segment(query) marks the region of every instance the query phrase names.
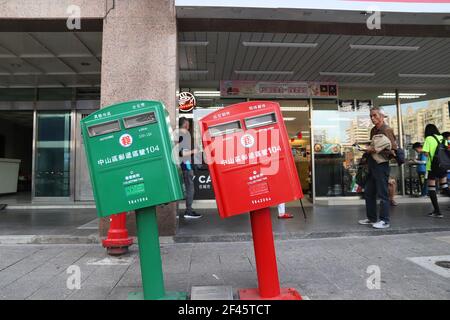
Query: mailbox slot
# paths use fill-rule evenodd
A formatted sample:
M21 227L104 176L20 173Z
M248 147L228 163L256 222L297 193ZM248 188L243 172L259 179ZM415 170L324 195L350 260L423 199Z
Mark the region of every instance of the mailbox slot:
M234 122L230 122L222 124L209 127L209 132L211 136L212 137L223 136L221 135L229 134L242 130L240 121L232 121Z
M125 128L127 129L144 125L157 122L156 117L154 112L149 112L147 113L141 114L123 118Z
M264 126L276 123L277 122L275 113L268 113L270 114L266 114L248 118L245 119L245 124L248 130L249 129Z
M107 122L101 124L93 125L87 128L90 137L93 137L119 131L121 130L120 124L119 120L116 120Z

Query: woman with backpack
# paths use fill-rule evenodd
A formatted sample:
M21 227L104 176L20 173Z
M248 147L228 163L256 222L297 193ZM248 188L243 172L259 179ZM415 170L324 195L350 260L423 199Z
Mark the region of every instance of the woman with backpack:
M443 218L437 199L436 186L436 180L440 179L439 180L439 187L446 195L450 195L449 188L447 182L447 174L446 170L441 170L435 161L433 164L433 159L436 161L435 157L439 144L443 143L447 144L443 139L443 137L437 128L434 124L428 124L425 128L425 141L423 147L423 152L427 157L426 169L428 174L428 194L432 203L434 209L433 212L429 213L428 216L438 218Z

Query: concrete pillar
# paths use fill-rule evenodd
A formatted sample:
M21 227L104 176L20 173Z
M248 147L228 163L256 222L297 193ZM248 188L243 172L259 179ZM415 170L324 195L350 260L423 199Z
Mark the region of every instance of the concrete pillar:
M172 126L175 126L176 107L177 71L177 37L176 18L174 0L116 0L114 9L110 11L104 21L102 50L101 107L125 101L141 99L152 100L161 100L169 110ZM174 235L176 230L176 204L159 207L157 211L160 235ZM135 236L135 222L134 215L129 215L127 224L131 234ZM108 228L108 219L103 219L100 223L100 235L104 235Z

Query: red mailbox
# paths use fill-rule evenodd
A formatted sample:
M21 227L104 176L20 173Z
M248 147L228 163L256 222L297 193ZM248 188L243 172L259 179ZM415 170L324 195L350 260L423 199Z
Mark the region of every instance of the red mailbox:
M266 101L252 101L233 105L209 114L200 120L204 149L209 167L219 212L223 218L276 205L294 200L301 199L303 195L283 119L278 103Z
M258 278L258 289L241 289L239 293L241 299L293 299L298 300L302 298L295 289L289 288L280 289L274 244L271 217L269 207L283 203L303 198L303 195L279 104L274 102L266 101L252 101L232 105L212 113L199 120L204 150L209 168L220 216L224 218L239 214L250 212L252 230Z

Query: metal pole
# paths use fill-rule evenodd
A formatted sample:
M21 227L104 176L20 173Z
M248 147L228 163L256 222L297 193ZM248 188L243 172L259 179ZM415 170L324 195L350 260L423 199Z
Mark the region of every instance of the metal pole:
M312 201L314 205L316 199L315 184L316 183L315 176L315 159L314 142L315 144L314 137L314 109L313 100L311 97L309 100L309 110L310 122L309 120L310 128L310 146L311 168L311 185L312 191L311 196L312 194Z
M269 208L265 208L250 212L253 239L255 255L257 274L258 279L259 295L263 298L272 298L280 295L280 289L275 250L271 217Z
M397 138L399 145L400 148L404 148L403 137L403 124L402 120L401 103L398 89L396 89L395 92L397 112L398 132L398 138ZM405 175L404 166L400 166L401 181L402 191L402 195L405 196Z
M160 251L160 247L155 207L148 207L136 210L136 221L139 250L142 282L144 294L144 300L153 300L165 298L165 292L163 276L162 263Z

